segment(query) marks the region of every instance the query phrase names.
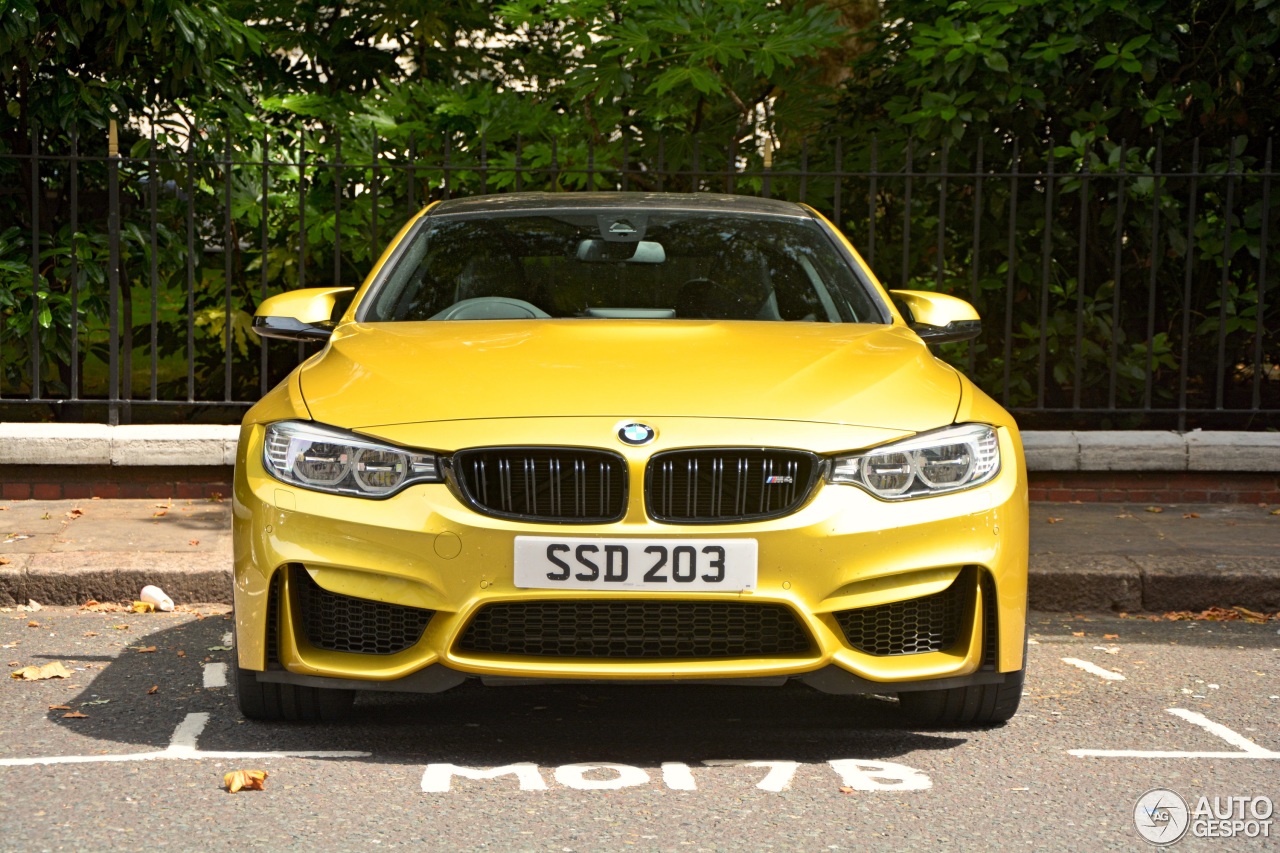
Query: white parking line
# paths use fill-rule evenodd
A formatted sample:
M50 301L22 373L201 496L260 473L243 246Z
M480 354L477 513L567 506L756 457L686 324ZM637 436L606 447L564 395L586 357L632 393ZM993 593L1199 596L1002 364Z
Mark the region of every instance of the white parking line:
M1280 760L1280 751L1267 750L1223 725L1210 721L1200 713L1178 708L1168 708L1167 712L1202 728L1234 746L1240 747L1241 752L1157 751L1127 750L1068 750L1069 754L1079 757L1126 757L1149 758L1234 758Z
M82 756L55 756L39 758L0 759L0 766L26 766L60 764L105 763L158 760L193 759L234 759L283 757L342 758L369 757L372 753L360 751L325 751L319 750L297 751L202 751L197 748L196 741L208 722L209 714L205 712L189 713L175 729L169 747L162 751L144 753Z
M203 676L203 685L205 689L210 689L223 688L227 686L227 664L223 663L210 663L205 665Z
M1213 722L1200 713L1178 708L1171 708L1168 712L1206 730L1231 744L1241 748L1245 752L1260 757L1280 757L1280 753L1274 753L1258 745L1247 738L1220 724Z
M227 646L231 646L233 643L233 636L232 632L228 631L223 634L222 639L222 645Z
M1109 681L1122 681L1126 680L1124 675L1116 672L1104 669L1090 662L1075 658L1062 658L1063 662L1077 667L1085 671Z

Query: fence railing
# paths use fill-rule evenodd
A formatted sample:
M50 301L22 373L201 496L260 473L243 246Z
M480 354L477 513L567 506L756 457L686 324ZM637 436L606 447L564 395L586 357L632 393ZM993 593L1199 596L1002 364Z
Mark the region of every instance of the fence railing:
M0 414L11 420L234 420L305 355L303 347L257 340L249 327L254 306L271 293L305 286L356 284L401 223L434 197L525 190L716 191L774 196L809 203L840 225L888 286L947 291L972 301L985 319L982 337L941 351L1031 427L1265 428L1280 425L1280 333L1276 329L1274 235L1280 210L1272 201L1272 142L1266 140L1211 161L1195 145L1167 151L1162 144L1119 149L1105 164L1064 148L1028 151L987 139L963 151L836 138L823 145L716 149L687 138L605 146L450 137L390 140L280 131L251 141L135 134L128 152L71 138L64 148L46 151L34 130L28 153L0 153Z

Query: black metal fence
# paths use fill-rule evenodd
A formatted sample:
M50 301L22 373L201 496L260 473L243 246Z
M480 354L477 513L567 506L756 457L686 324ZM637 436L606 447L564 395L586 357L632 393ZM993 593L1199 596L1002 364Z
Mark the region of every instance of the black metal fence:
M134 137L123 154L106 137L46 151L34 130L29 152L0 155L0 414L4 418L119 421L234 420L306 354L302 347L256 340L249 326L254 306L271 293L305 286L357 284L400 224L429 201L443 196L528 189L713 191L767 195L810 203L841 226L888 286L950 292L974 302L986 323L980 339L941 351L1031 427L1269 428L1280 425L1280 335L1276 330L1274 234L1280 209L1272 200L1272 144L1269 139L1208 162L1197 145L1121 147L1104 163L1063 147L1029 152L988 138L962 151L836 138L821 144L711 148L689 139L593 145L445 137L418 140L279 131L249 141L156 133Z

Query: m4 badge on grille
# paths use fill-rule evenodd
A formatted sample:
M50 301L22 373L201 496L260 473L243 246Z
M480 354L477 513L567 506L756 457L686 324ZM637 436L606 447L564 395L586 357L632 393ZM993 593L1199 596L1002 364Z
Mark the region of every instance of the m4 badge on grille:
M790 484L794 483L794 479L792 476L775 475L767 477L766 484L770 485L779 484Z

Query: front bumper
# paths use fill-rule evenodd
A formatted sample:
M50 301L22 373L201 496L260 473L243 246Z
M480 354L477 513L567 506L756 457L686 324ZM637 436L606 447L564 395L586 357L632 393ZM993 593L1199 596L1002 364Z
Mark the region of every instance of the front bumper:
M877 500L854 486L820 484L810 501L790 516L757 523L689 526L656 523L645 516L642 488L631 489L626 517L615 523L579 527L494 519L471 510L444 484L418 485L382 502L287 487L265 473L261 465L262 425L247 424L242 433L235 484L235 612L239 667L260 671L262 680L382 689L438 690L471 676L495 683L514 680L741 681L772 683L799 677L828 692L888 692L981 682L1021 668L1026 614L1027 513L1025 475L1016 433L1000 429L1002 472L985 486L949 495L891 503ZM518 535L724 539L747 537L758 541L758 587L746 593L654 593L520 589L513 585L514 538ZM606 610L618 603L649 602L653 612L706 614L742 625L735 606L751 619L764 608L793 621L804 642L711 653L700 647L655 658L516 653L464 638L484 607L555 608L565 612ZM894 644L898 633L943 611L947 614L946 640L926 646ZM628 453L631 482L640 484L650 447ZM351 640L351 625L376 625L380 641ZM643 612L633 632L644 630Z

